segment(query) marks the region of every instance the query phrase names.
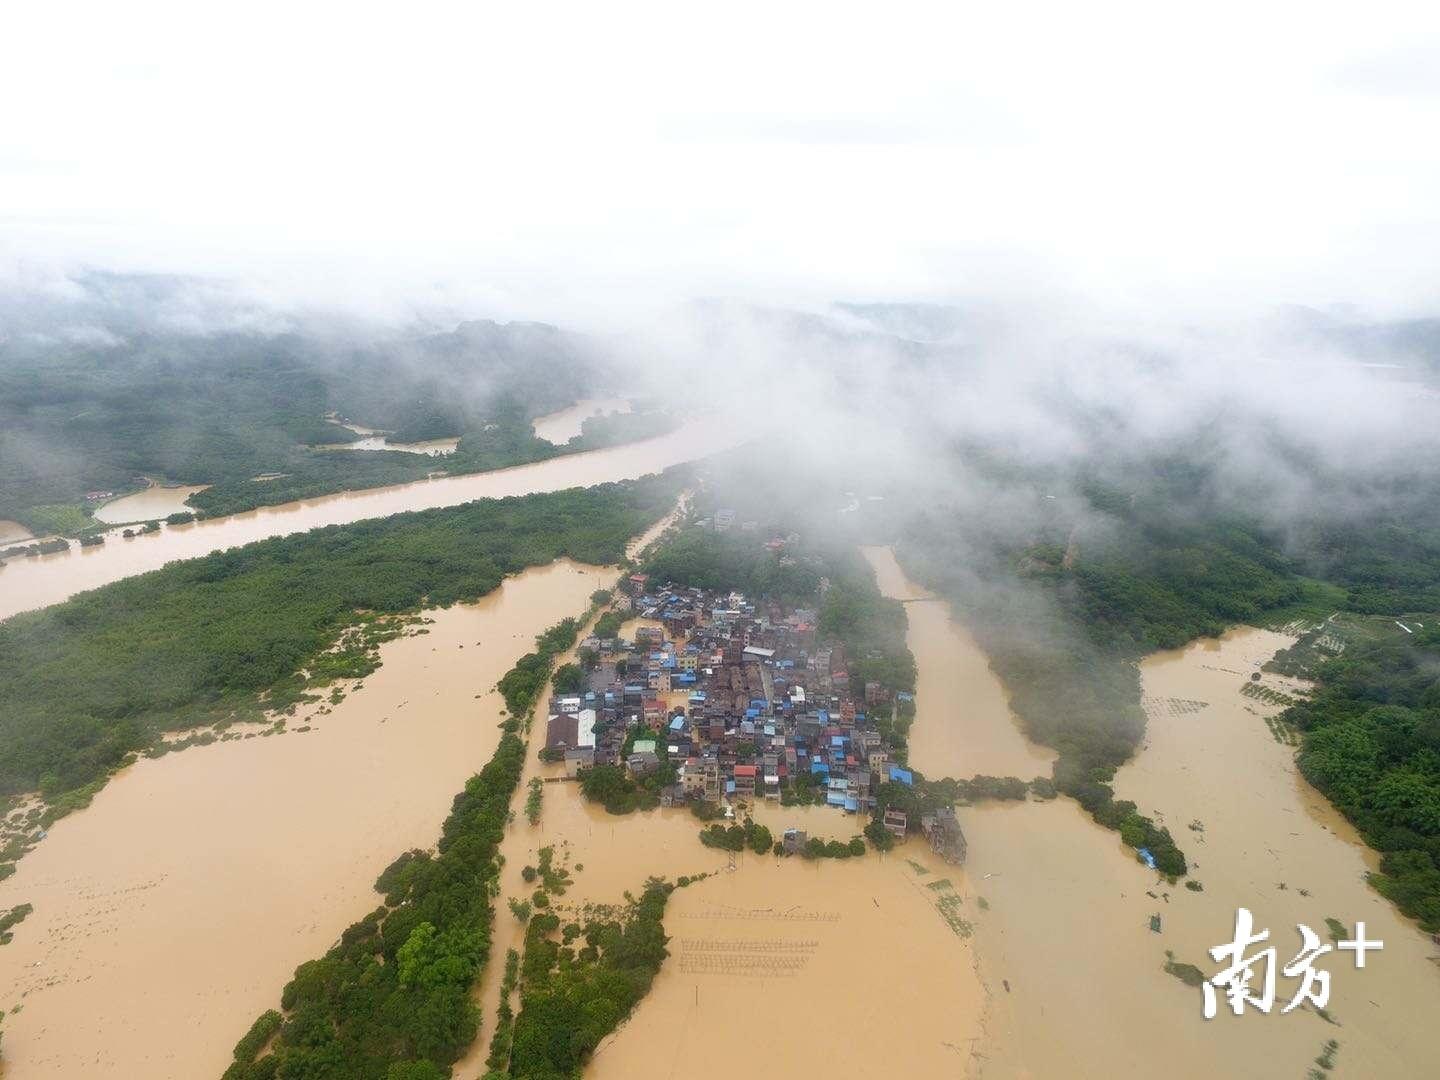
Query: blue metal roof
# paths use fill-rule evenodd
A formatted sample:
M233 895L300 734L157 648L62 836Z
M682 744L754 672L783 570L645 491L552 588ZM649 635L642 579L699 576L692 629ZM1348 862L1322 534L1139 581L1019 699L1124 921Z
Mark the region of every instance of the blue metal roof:
M911 771L902 768L892 763L889 767L889 780L900 782L913 787L913 775Z

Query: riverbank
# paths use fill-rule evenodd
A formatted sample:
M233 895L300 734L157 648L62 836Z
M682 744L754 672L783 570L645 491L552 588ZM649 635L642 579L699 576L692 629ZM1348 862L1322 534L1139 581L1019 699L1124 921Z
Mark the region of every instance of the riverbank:
M543 629L585 607L591 592L612 582L616 572L562 561L517 575L476 604L425 613L424 633L382 644L382 665L336 706L314 705L290 721L288 734L229 741L137 763L117 776L87 809L64 818L0 888L0 907L31 901L36 910L0 953L0 984L14 989L5 1003L7 1077L146 1077L186 1079L223 1072L236 1037L267 1007L301 961L324 952L344 928L375 906L374 878L402 850L432 845L455 793L495 750L502 704L492 687Z
M557 491L640 477L738 445L744 434L715 420L697 420L663 436L599 450L570 454L529 465L334 495L161 529L125 541L117 528L107 532L105 545L87 548L72 545L67 553L9 561L4 570L6 587L0 594L0 619L59 602L80 592L158 568L170 562L329 525L351 523L416 510L453 506L483 498L496 498Z

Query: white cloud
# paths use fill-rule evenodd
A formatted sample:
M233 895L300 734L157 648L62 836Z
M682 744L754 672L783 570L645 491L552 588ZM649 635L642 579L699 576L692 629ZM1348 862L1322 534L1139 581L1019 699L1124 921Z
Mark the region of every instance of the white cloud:
M1435 140L1440 101L1424 78L1438 15L1427 5L1215 4L1187 11L1145 3L964 5L728 4L720 8L666 4L249 4L234 8L140 0L130 4L32 4L9 14L0 94L10 105L0 133L0 243L11 256L75 259L109 266L264 275L279 286L345 296L460 289L529 315L557 303L591 314L709 291L797 298L1049 290L1127 305L1356 300L1375 306L1432 305L1440 179Z

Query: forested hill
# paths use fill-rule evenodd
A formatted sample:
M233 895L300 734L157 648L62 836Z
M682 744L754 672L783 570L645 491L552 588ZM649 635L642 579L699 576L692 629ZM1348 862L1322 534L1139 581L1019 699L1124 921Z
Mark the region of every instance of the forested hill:
M77 596L62 604L0 622L0 772L0 798L39 788L51 799L101 779L130 752L153 746L161 731L180 730L238 715L254 718L261 705L281 706L335 677L360 677L372 667L377 618L477 598L496 588L506 575L565 556L597 564L620 562L627 543L672 506L682 479L674 470L663 477L405 514L269 540L166 567Z
M558 449L534 437L529 420L609 387L614 371L600 351L585 338L545 324L470 322L442 334L327 328L182 332L154 324L105 326L112 308L57 315L61 323L43 332L0 336L0 519L15 519L43 534L77 518L87 492L135 490L150 476L166 482L217 485L194 505L205 513L223 513L325 493L420 479L432 471L469 472L543 459ZM460 453L442 458L395 452L333 453L311 447L354 441L355 434L325 418L331 414L394 434L394 442L461 436ZM616 431L596 429L570 450L659 431L664 424L654 415L628 419ZM101 325L65 325L65 319L101 318Z

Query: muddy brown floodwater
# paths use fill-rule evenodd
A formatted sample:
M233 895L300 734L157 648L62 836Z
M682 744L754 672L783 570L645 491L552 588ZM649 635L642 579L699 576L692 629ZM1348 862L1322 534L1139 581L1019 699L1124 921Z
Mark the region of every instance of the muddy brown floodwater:
M677 430L655 438L594 451L566 455L530 465L327 496L179 526L164 526L160 531L123 540L119 530L108 531L106 544L86 549L73 544L67 553L11 561L4 569L4 587L0 591L0 618L58 602L76 593L160 567L173 560L191 558L262 539L409 511L456 505L478 499L532 494L636 478L740 444L745 436L736 427L711 419L692 420Z
M986 1048L986 1077L1304 1077L1328 1038L1339 1041L1337 1064L1341 1075L1396 1078L1440 1075L1440 1047L1427 1023L1440 1009L1440 968L1430 959L1438 950L1364 882L1371 855L1348 825L1296 774L1292 747L1276 741L1263 717L1280 712L1239 692L1253 671L1292 639L1248 628L1147 659L1141 666L1148 723L1146 745L1114 779L1117 798L1129 798L1168 826L1186 852L1203 893L1168 885L1070 801L973 807L960 812L970 843L968 883L989 906L976 922L981 971L990 987L1003 986ZM1218 969L1205 950L1230 940L1238 906L1249 906L1286 963L1300 947L1295 924L1304 921L1328 941L1325 918L1366 922L1367 936L1385 940L1385 949L1357 971L1348 953L1324 957L1318 966L1331 971L1330 1024L1310 1009L1279 1015L1296 986L1281 977L1281 998L1272 1013L1201 1019L1201 991L1162 971L1166 950L1210 975ZM1264 684L1283 693L1295 684L1267 675ZM1149 931L1150 915L1161 916L1161 933Z
M460 441L459 437L440 438L409 443L391 442L389 436L393 433L341 421L331 415L331 421L362 437L350 443L331 443L317 446L312 449L328 451L348 450L359 451L391 450L423 454L429 456L444 456L455 452Z
M95 520L110 524L119 524L162 519L176 513L191 511L185 502L191 495L206 490L209 485L181 485L171 486L153 484L144 490L109 501L95 511Z
M972 944L953 929L939 906L950 891L926 886L959 877L915 841L883 858L809 862L742 853L731 871L728 854L705 848L697 839L701 825L688 810L658 810L616 818L583 801L574 782L546 783L541 822L532 827L519 812L503 847L506 856L492 957L481 987L482 1035L455 1071L457 1078L480 1075L492 1033L506 948L523 949L523 932L502 899L531 895L521 871L549 844L568 862L575 882L558 902L570 910L586 903L619 903L627 890L637 894L649 876L715 875L672 894L665 918L671 956L632 1018L600 1047L586 1075L604 1078L719 1078L733 1075L736 1055L715 1048L742 1043L753 1075L784 1076L818 1071L847 1076L966 1076L981 1029L983 994L974 972ZM755 817L779 836L785 827L801 827L814 835L847 840L857 832L857 820L831 808L759 806ZM564 770L538 763L532 751L516 809L531 775L557 775ZM918 874L906 856L925 869ZM903 1028L905 1039L888 1037Z
M971 633L953 618L949 605L908 580L889 547L866 547L861 549L875 572L880 592L889 598L904 601L908 623L907 643L917 663L916 719L909 738L910 760L930 777L1017 776L1023 779L1049 775L1055 752L1026 740L1009 706L1008 695Z
M382 645L382 666L327 715L292 719L288 734L216 743L137 763L111 781L87 809L62 819L0 888L0 909L28 901L36 908L0 953L6 1080L51 1078L193 1080L222 1073L234 1043L258 1014L273 1005L298 964L325 952L345 927L375 907L374 878L402 850L433 845L456 792L490 758L498 742L501 701L492 687L544 628L585 608L592 590L612 584L618 571L560 562L511 578L479 603L430 612L428 632Z
M533 422L533 429L537 437L558 445L562 445L582 433L583 421L593 416L632 412L632 406L629 399L621 397L584 399L564 409L536 418Z
M0 543L10 543L32 539L32 535L29 530L17 522L9 520L0 520Z
M653 874L671 878L708 870L716 876L672 894L665 921L672 955L632 1017L600 1047L586 1074L598 1078L729 1077L741 1055L725 1048L743 1045L744 1068L760 1076L794 1075L967 1077L978 1073L996 1016L995 992L981 981L972 929L984 915L962 869L947 866L914 837L889 855L844 861L787 859L742 854L732 871L728 857L698 843L700 824L688 811L659 811L616 818L584 803L572 783L547 784L540 825L519 821L507 839L504 896L528 896L521 871L547 843L583 867L564 902L615 902ZM1048 771L1049 752L1026 745L986 658L940 604L907 605L921 674L910 760L933 775L986 771L1027 776ZM803 828L813 836L849 840L864 822L828 807L783 808L765 802L755 816L778 836L788 825ZM503 949L521 944L520 928L502 907L494 956L482 990L486 1043L493 1028ZM918 595L883 548L867 552L892 595ZM485 1047L478 1046L456 1075L480 1072ZM533 745L526 777L560 772L535 762ZM941 618L915 615L929 607Z

